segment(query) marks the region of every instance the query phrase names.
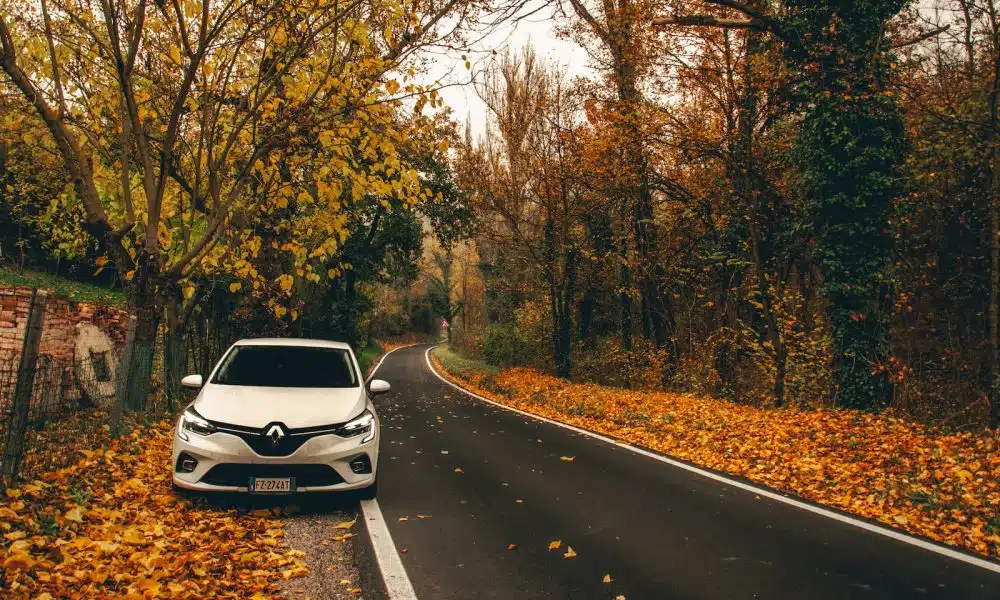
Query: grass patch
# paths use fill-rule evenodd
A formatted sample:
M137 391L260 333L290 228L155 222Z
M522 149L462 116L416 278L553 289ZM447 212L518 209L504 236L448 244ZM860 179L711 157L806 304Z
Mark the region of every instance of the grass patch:
M499 367L487 364L485 361L466 358L461 356L453 351L446 345L439 345L433 351L435 356L449 372L462 376L474 373L481 373L489 375L495 375L503 369Z
M126 308L126 298L124 292L119 289L112 289L59 276L48 273L36 271L15 269L7 266L0 266L0 286L39 288L48 290L57 295L66 297L74 301L118 308Z
M372 344L359 350L356 355L362 374L366 374L378 356L380 356L383 352L382 346L376 343L372 343Z

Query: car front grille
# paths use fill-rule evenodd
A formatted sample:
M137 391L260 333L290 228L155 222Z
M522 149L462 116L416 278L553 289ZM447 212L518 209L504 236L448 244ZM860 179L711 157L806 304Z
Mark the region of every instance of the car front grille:
M299 464L277 465L225 463L215 465L202 477L200 481L207 484L225 486L247 487L250 478L273 477L294 477L296 487L328 486L343 483L343 479L331 466L323 464Z
M314 437L339 433L343 424L336 424L294 429L285 427L282 423L272 423L262 428L255 428L213 421L210 421L219 431L225 433L239 437L258 455L269 457L281 457L291 455L309 440ZM268 432L276 425L280 426L283 436L277 439L268 436Z

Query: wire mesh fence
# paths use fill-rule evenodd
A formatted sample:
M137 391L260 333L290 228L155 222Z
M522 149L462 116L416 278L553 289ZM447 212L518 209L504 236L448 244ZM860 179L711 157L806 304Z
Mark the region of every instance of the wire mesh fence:
M158 336L155 344L139 344L135 339L135 317L128 317L127 332L106 330L108 325L90 317L69 324L51 304L46 309L46 293L38 291L16 309L13 321L6 323L0 346L0 490L20 480L30 480L79 460L79 447L97 448L125 429L124 425L149 414L178 409L189 397L176 385L167 390L167 379L178 382L186 373L207 372L228 345L233 334L228 314L213 314L192 320L185 335L176 339L171 353L166 352L164 336ZM173 362L168 366L166 354L171 354ZM126 328L123 319L117 326Z
M95 445L109 424L109 414L115 405L122 373L120 368L124 349L110 340L108 336L92 323L80 322L73 330L63 322L52 321L49 331L45 328L47 296L45 291L33 291L26 307L15 316L14 330L19 333L15 350L8 344L0 355L0 486L7 487L18 480L38 476L43 471L64 466L76 458L67 450L71 436L94 439Z

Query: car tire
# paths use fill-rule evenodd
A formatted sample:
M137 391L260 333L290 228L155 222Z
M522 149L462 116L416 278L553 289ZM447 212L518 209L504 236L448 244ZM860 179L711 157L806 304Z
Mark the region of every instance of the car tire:
M371 500L376 498L377 493L378 481L376 477L374 482L369 486L365 488L360 489L358 493L359 499L364 500Z

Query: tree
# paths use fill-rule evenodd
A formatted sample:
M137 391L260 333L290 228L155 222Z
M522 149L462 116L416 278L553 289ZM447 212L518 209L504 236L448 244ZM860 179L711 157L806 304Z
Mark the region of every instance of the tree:
M827 315L833 332L835 388L832 394L840 405L872 409L886 405L891 390L885 368L890 353L886 307L891 305L891 288L885 274L891 257L890 208L898 189L897 180L903 149L903 130L895 99L888 88L892 56L887 24L906 5L904 0L846 3L787 0L782 18L771 17L762 3L745 4L728 0L707 0L704 4L736 11L742 17L734 19L710 14L683 15L656 19L656 24L750 29L770 33L782 41L787 59L799 75L797 87L802 115L795 154L799 165L799 181L812 215L817 260L823 275L823 290L828 303Z
M485 142L461 158L463 185L472 192L470 202L483 213L482 234L500 249L512 269L529 268L544 281L551 323L551 344L557 375L568 377L571 373L572 312L575 306L577 261L579 256L581 221L585 209L578 132L580 111L562 77L539 62L531 49L519 56L506 53L487 73L480 93L493 115L492 127Z
M157 326L162 309L180 305L172 301L178 289L187 302L195 297L191 276L217 270L222 262L245 277L251 273L246 257L259 253L260 240L253 232L256 218L294 202L312 209L300 211L309 224L291 230L305 235L287 247L305 277L307 261L328 257L346 237L345 221L337 212L370 193L399 198L410 204L426 197L416 173L401 160L397 148L404 135L396 119L401 94L423 96L428 90L392 73L415 47L438 40L438 24L454 13L459 24L472 14L458 0L404 9L392 0L351 1L323 0L306 5L250 0L195 0L170 4L140 0L102 0L96 7L67 0L38 0L26 5L6 0L0 6L0 68L50 134L83 210L81 226L109 253L126 282L131 311L137 315L135 381L147 383ZM129 394L136 408L145 403L144 387ZM441 103L432 90L429 101Z

